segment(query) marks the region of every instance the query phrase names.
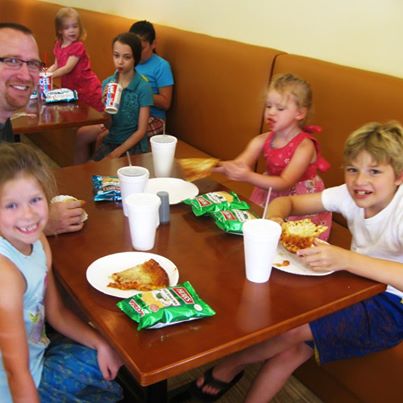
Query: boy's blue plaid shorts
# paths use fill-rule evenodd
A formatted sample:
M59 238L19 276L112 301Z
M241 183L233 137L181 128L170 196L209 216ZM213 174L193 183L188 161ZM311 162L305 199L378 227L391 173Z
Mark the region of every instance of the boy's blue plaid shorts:
M316 360L321 364L337 360L346 359L360 356L390 348L400 343L403 338L403 304L401 298L389 292L385 292L314 321L309 324L313 335Z

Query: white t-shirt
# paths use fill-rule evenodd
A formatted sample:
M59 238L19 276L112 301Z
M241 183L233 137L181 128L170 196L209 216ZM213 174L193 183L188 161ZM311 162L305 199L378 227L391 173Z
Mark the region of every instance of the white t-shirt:
M340 213L346 218L352 237L351 250L361 254L377 258L403 263L403 185L400 185L392 200L387 207L374 216L369 218L364 218L364 209L357 206L348 191L346 185L325 189L322 193L322 202L326 210ZM403 298L403 292L389 285L386 290Z

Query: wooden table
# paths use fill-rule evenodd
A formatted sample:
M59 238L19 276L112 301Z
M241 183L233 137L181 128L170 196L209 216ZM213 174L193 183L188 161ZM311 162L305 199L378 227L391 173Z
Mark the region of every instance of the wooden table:
M132 250L127 219L123 215L120 205L110 202L92 203L91 175L113 175L119 167L127 164L126 158L59 169L55 171L61 194L70 194L87 201L86 209L90 218L80 233L59 235L50 239L57 277L69 295L77 304L81 310L120 353L129 371L148 392L144 400L160 402L166 398L167 388L167 379L237 351L302 324L372 296L384 290L384 285L343 272L321 277L306 277L284 273L274 269L269 282L264 284L254 284L245 279L242 237L225 233L218 229L211 218L194 216L189 206L183 204L171 206L171 220L169 224L159 226L155 246L150 252L166 256L178 266L181 283L188 279L199 294L217 313L213 317L156 330L136 331L136 324L114 306L119 299L102 294L90 286L86 280L86 269L91 262L105 255ZM223 189L223 186L211 180L202 180L197 183L201 193ZM151 167L151 154L145 154L133 157L133 164ZM188 149L178 143L177 156L191 156Z
M42 132L62 128L78 127L86 125L104 123L109 119L106 113L100 112L82 102L46 104L37 101L29 103L25 110L16 113L12 118L12 125L14 133L19 134L26 134Z

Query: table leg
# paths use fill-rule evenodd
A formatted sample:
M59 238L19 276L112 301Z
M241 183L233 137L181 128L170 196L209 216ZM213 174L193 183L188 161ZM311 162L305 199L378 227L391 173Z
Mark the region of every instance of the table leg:
M131 403L135 402L152 403L168 403L168 385L166 380L161 381L157 383L146 387L142 387L132 376L128 370L124 366L120 371L117 379L119 383L122 387L124 392L124 399L119 403Z

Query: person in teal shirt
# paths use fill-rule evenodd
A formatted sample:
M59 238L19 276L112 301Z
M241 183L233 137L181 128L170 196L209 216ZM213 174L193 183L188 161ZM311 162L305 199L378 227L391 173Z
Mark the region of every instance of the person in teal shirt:
M113 53L113 59L116 71L113 75L104 80L102 85L104 90L108 83L117 82L123 88L118 112L111 117L111 123L108 130L102 125L89 126L79 129L77 134L75 162L85 162L88 158L89 154L88 145L96 140L96 147L92 159L99 160L106 158L117 158L128 152L132 154L147 152L149 149L147 137L145 136L150 112L150 108L153 104L153 96L150 84L137 72L135 67L141 59L141 42L135 34L128 32L117 35L112 41Z

